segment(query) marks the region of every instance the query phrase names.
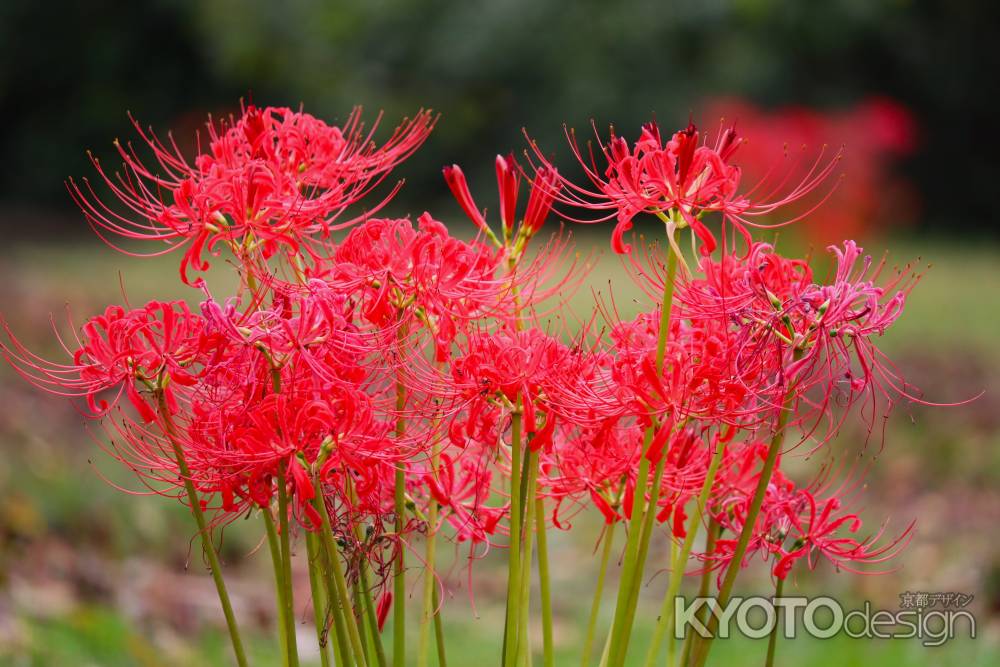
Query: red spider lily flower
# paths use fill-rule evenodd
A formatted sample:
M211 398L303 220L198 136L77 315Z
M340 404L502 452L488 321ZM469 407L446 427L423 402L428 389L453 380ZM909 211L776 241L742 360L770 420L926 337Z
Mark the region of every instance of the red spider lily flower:
M31 352L14 335L4 322L3 327L7 335L7 342L0 341L0 352L19 374L37 387L54 394L71 397L85 397L90 411L95 416L105 415L124 393L145 421L153 421L155 408L139 392L156 389L162 390L173 410L175 387L192 385L200 371L196 366L211 343L204 335L204 320L183 302L152 302L143 307L130 310L110 305L104 313L86 321L74 343L59 337L60 346L73 358L71 363L51 362ZM111 402L98 397L108 390L118 390Z
M317 388L327 381L341 381L360 384L367 374L366 366L385 344L383 332L360 329L354 321L353 305L347 295L336 291L322 281L312 280L305 285L293 286L285 284L273 287L273 303L267 307L259 305L242 314L231 301L225 308L210 299L202 303L202 310L212 330L227 339L232 346L247 349L258 356L257 365L268 371L277 371L287 366L302 366L309 369ZM227 359L218 359L217 364L225 367ZM229 351L230 358L236 353Z
M464 173L456 163L455 165L443 167L443 175L448 186L457 201L465 213L481 232L492 234L482 212L477 209L468 186Z
M796 411L801 421L809 421L811 415L829 417L833 400L848 405L865 395L884 398L890 406L897 395L913 399L912 392L874 345L871 338L882 335L902 312L906 294L920 277L901 273L882 286L876 284L885 262L876 265L852 242L846 242L843 249L831 248L839 264L833 281L826 285L817 283L803 261L780 257L768 244L754 243L745 257L729 253L717 261L705 258L700 265L704 277L682 281L677 292L678 312L694 321L729 321L734 332L732 359L738 369L755 369L756 388L750 391L762 398L764 408L782 403L784 394L792 387L803 409ZM836 431L840 422L830 419L828 436ZM810 396L810 389L816 388L820 396Z
M506 156L498 155L495 160L500 204L499 208L505 246L513 240L515 254L519 256L526 242L540 230L549 214L561 186L557 170L549 165L537 170L531 186L526 209L518 227L516 210L522 170L512 155ZM500 246L499 241L489 226L484 215L476 205L473 199L463 172L458 165L452 165L444 168L443 172L446 182L463 210L478 228Z
M542 465L539 483L545 496L553 500L552 519L554 525L562 529L570 528L568 520L575 511L591 505L600 512L607 524L623 520L622 500L626 487L631 486L641 453L642 441L642 429L634 424L628 425L615 420L609 420L602 425L571 430L565 422L561 433L557 433L551 448L542 452Z
M376 417L371 401L365 394L344 383L327 383L322 392L313 392L308 372L304 374L305 387L286 372L281 393L270 394L250 403L235 401L222 405L201 401L196 402L194 417L184 427L183 437L189 465L202 488L222 492L225 509L231 512L237 510L236 497L260 507L268 508L273 498L276 475L284 469L291 496L297 499L296 506L307 520L306 527L317 530L322 523L310 502L314 497L312 466L321 465L314 473L328 481L336 477L341 484L347 481L342 472L347 468L357 473L352 479L358 499L368 498L367 480L371 470L371 457L391 461L392 448L385 447L389 425ZM354 497L347 488L339 488L338 495L343 502Z
M815 568L817 555L829 560L837 569L862 574L875 572L858 568L862 565L879 564L892 559L905 547L912 535L913 523L897 537L883 544L884 525L873 535L857 537L863 523L858 514L844 510L844 498L855 492L855 488L846 483L831 491L822 476L808 487L798 488L778 470L775 474L766 494L743 564L758 554L765 558L773 557L772 573L776 578L785 579L797 561L805 558L811 570ZM753 488L748 486L745 495L736 495L722 501L716 519L736 536L742 531ZM735 540L726 538L716 541L716 552L708 556L726 565L731 560ZM820 499L822 492L828 495Z
M506 157L498 155L496 159L496 167L498 186L500 197L500 216L505 238L510 237L514 231L516 212L516 204L520 179L513 156Z
M68 182L70 191L96 232L106 240L109 233L123 238L166 242L169 251L187 245L181 265L182 280L189 284L188 266L202 272L209 267L203 253L217 254L226 245L241 259L268 258L280 252L292 261L299 256L316 256L312 238L355 223L358 218L340 221L341 214L372 191L394 167L411 155L427 137L436 119L424 110L402 124L382 147L373 142L375 126L366 131L357 108L342 127L330 126L310 115L285 108L248 106L240 117L218 126L208 122L209 148L192 159L185 157L171 136L165 144L151 131L144 131L134 122L142 142L151 150L158 167L147 167L131 145L116 144L124 165L122 174L108 174L95 158L91 160L113 195L124 204L126 214L100 200L88 180ZM387 203L391 195L368 207L369 214Z
M796 298L813 283L812 271L805 260L786 258L776 253L770 244L754 242L745 255L726 253L718 259L702 258L698 265L699 275L680 280L675 298L685 317L693 319L714 318L730 319L753 309L773 311L775 302L783 302Z
M707 213L720 213L724 221L731 221L749 244L750 238L745 226L756 226L752 219L769 214L781 207L805 197L827 179L840 155L824 163L821 156L801 180L788 193L778 196L766 178L745 193L740 191L741 171L732 159L741 142L734 128L721 131L714 145L703 143L694 124L676 133L665 143L656 122L643 124L639 139L630 147L626 140L612 132L606 144L598 140L600 151L607 164L604 168L599 167L592 152L585 158L573 132L567 130L567 139L592 186L580 186L563 179L556 201L570 206L607 213L596 220L577 220L581 222L598 222L616 218L617 224L612 235L612 246L617 253L629 253L632 247L623 240L638 214L645 212L663 216L666 221L668 238L677 251L674 235L675 229L690 226L699 240L701 253L710 254L719 242L701 219ZM551 169L549 161L532 141L533 153L540 169ZM778 189L785 183L779 179Z
M426 213L419 218L419 226L416 230L408 219L371 219L353 229L334 253L333 262L321 277L337 290L360 301L365 318L382 327L394 321L407 324L415 318L432 332L439 358L446 356L456 332L465 329L476 319L503 312L503 302L509 298L510 287L496 275L502 257L478 241L464 242L451 236L444 225Z
M381 632L388 617L393 601L393 595L391 589L387 587L383 590L378 602L376 611L377 625L379 632Z
M199 284L206 297L194 313L182 302L152 302L138 309L113 307L86 323L74 340L58 340L71 361L53 364L28 350L7 328L0 352L27 380L55 394L84 398L112 437L104 447L154 493L178 497L221 523L262 510L269 518L285 495L293 525L312 532L325 527L324 507L351 586L369 566L380 584L416 532L440 532L470 546L470 563L493 544L516 545L510 507L522 488L557 529L568 529L577 511L596 510L607 524L630 523L629 563L640 582L650 525L677 542L707 518L724 529L714 546L693 554L709 568L742 568L759 555L781 580L802 560L811 568L823 558L848 571L884 562L906 545L911 530L883 545L884 529L868 537L852 504L857 483L831 488L828 473L801 489L781 469L791 449L781 438L789 428L811 442L825 419L831 435L858 399L912 397L874 343L900 315L915 277L880 280L884 265L871 262L852 241L832 249L838 265L828 282L816 279L805 260L783 257L770 245L751 241L749 228L782 205L801 200L824 180L836 161L818 160L786 195L784 178L744 191L736 154L741 141L731 128L709 143L693 125L667 138L650 122L633 145L614 134L600 148L606 166L569 140L591 183L586 188L568 182L537 152L530 187L512 155L495 158L501 237L494 234L458 166L444 168L447 185L482 236L470 242L457 238L427 212L415 221L375 217L388 196L352 220L347 213L421 144L435 120L423 112L378 147L356 111L341 128L289 109L247 107L238 118L209 126L209 144L193 158L139 129L158 165L146 167L131 146L118 148L126 166L122 175L101 174L126 209L103 204L86 183L69 187L99 234L165 241L166 251L182 247L181 279ZM573 247L562 232L528 254L527 246L556 205L574 205L618 221L611 242L652 304L623 319L614 302L601 302L572 339L564 305L589 263L560 261ZM690 226L702 256L676 278L650 249L633 255L623 238L641 212L659 217L680 260L675 231ZM232 253L240 280L235 295L215 299L205 283L188 277L224 251ZM374 612L380 629L394 600L385 590ZM521 448L526 454L524 485L510 484ZM721 217L722 253L708 218ZM737 536L745 531L750 549L736 557ZM517 210L521 189L529 189L525 210ZM669 278L674 301L661 300ZM124 394L134 407L115 410ZM352 226L339 242L330 233Z
M469 455L472 451L464 448L456 451L454 457L447 453L443 454L437 468L432 472L424 472L420 480L429 492L429 502L435 502L444 513L445 519L455 531L455 539L459 542L468 542L472 544L487 543L496 532L501 520L507 516L509 505L493 506L489 504L494 490L492 485L494 473L485 463L486 458Z
M582 405L597 418L635 416L645 427L653 423L692 419L713 420L720 423L746 424L747 418L756 414L761 395L770 389L772 368L770 358L741 359L745 344L738 329L728 317L685 319L683 310L678 308L671 319L669 339L664 349L664 360L661 370L657 369L660 317L658 313L640 313L634 320L614 323L609 332L608 356L576 395L555 393L560 409L574 410L565 406L577 405L575 420L586 419L579 412Z
M466 353L452 361L451 368L451 380L454 390L466 406L464 429L467 435L471 432L483 433L482 426L496 427L496 414L513 411L518 404L523 414L524 426L532 449L550 446L557 418L553 411L548 409L542 421L537 413L538 408L546 409L545 397L547 388L558 384L562 376L578 363L578 356L554 339L535 329L515 333L501 332L497 334L475 333L470 336Z

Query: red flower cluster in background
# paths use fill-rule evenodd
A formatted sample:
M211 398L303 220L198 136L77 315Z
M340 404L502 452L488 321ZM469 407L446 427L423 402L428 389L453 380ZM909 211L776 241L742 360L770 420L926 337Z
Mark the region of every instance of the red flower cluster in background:
M758 180L777 170L787 170L797 175L806 172L811 165L811 155L822 146L844 147L843 176L829 200L823 206L809 212L808 224L795 228L808 241L820 247L848 238L869 237L883 233L892 227L913 222L919 203L918 195L898 170L900 163L918 148L919 134L915 119L903 105L888 98L872 97L840 111L822 111L811 107L795 106L765 109L741 99L716 99L702 105L704 118L722 118L733 124L747 140L740 149L736 162L747 178ZM806 210L807 204L789 209L794 214Z
M98 234L153 244L153 254L181 248L180 277L198 290L199 307L156 301L135 309L114 306L86 322L75 339L61 339L68 359L52 363L33 354L8 330L0 351L26 379L50 392L84 399L91 414L106 421L111 451L154 491L182 498L195 514L240 657L238 633L219 573L209 526L250 514L263 516L275 562L286 659L296 658L288 541L297 533L308 543L320 645L332 626L342 664L367 664L385 619L393 611L397 653L404 650L406 557L422 539L425 598L421 628L440 622L434 541L439 534L469 545L470 562L489 544L510 547L504 665L519 665L527 650L527 594L535 541L543 564L547 528L570 529L572 515L593 507L608 526L629 525L607 664L623 664L650 540L657 531L681 547L683 556L668 567L674 592L691 558L702 572L717 571L720 598L730 595L733 577L759 555L778 579L823 557L845 571L890 558L907 540L858 537L861 520L849 507L856 488L850 479L795 485L781 467L793 432L810 452L825 445L856 403L872 422L909 391L874 343L899 316L915 279L908 275L888 276L850 240L830 248L838 266L829 282L818 281L806 264L752 238L751 230L807 216L828 193L838 156L821 154L803 169L750 175L774 132L768 120L740 112L740 124L708 139L693 124L667 138L650 122L633 145L615 134L589 152L569 138L590 184L572 183L534 145L526 165L498 155L499 234L473 200L460 166L445 167L445 181L479 232L475 240L458 239L429 212L412 221L376 216L395 191L374 196L374 188L425 139L436 118L422 111L379 144L354 112L341 128L289 109L247 107L239 117L208 125L208 144L194 157L140 129L156 168L130 146L118 145L125 167L114 176L93 161L117 202L104 203L86 181L69 186ZM562 215L616 220L611 246L628 256L638 295L649 295L635 319L596 318L569 330L566 317L549 317L585 275L563 233L533 248L554 208ZM209 270L209 257L226 254L240 275L239 290L220 301L191 272ZM625 237L641 215L664 225L663 243L635 252ZM837 215L867 215L865 190L847 190ZM822 134L825 126L795 117L779 127ZM872 153L904 147L906 137L888 136ZM702 528L713 537L700 552L692 548ZM678 237L689 227L694 251L685 253ZM542 608L550 657L551 608ZM878 130L886 109L866 110ZM742 132L760 127L763 137L744 142ZM529 190L523 212L517 209L520 189ZM330 232L350 228L341 240Z

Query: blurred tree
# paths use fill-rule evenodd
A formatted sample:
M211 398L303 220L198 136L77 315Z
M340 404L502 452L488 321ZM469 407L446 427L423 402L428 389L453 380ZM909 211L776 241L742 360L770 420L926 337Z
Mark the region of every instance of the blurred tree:
M85 3L67 2L38 3L25 0L6 0L0 4L0 157L6 166L0 173L0 199L38 207L68 210L73 206L61 185L68 175L88 174L87 148L99 156L110 156L112 139L131 137L126 111L131 109L141 122L162 126L177 119L178 114L194 108L217 105L223 100L230 107L239 94L239 89L211 76L184 4L168 0L134 3L94 0Z
M794 103L836 109L873 94L892 96L914 111L927 136L909 169L931 213L985 229L988 219L967 193L989 191L1000 172L986 143L992 136L993 103L987 87L995 87L997 5L983 0L832 0L823 4L783 0L683 0L670 4L654 1L469 0L465 2L382 0L351 0L335 3L256 0L156 1L139 6L107 2L40 4L9 0L0 11L0 100L3 108L0 153L9 167L0 180L0 199L52 198L66 174L85 172L82 150L123 132L123 109L133 108L144 122L162 123L186 109L230 107L247 93L260 102L297 105L326 118L342 117L354 103L385 110L389 124L423 104L445 114L435 136L406 170L410 189L444 194L437 168L455 160L469 167L473 183L488 184L492 153L523 146L522 124L550 151L563 155L562 122L584 128L591 117L629 131L655 111L665 126L681 125L705 97L741 95L765 107Z

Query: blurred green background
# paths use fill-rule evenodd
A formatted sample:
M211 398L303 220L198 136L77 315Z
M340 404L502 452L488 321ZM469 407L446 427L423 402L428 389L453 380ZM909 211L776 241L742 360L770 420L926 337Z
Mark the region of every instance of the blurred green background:
M844 190L868 192L865 207L841 202L843 215L864 215L861 243L876 253L891 247L893 261L932 265L885 345L903 373L932 401L951 402L986 393L968 406L934 409L901 404L890 421L884 449L850 428L834 446L841 457L869 465L865 515L873 525L891 516L890 531L917 519L916 538L888 575L857 577L822 570L795 580L801 594L831 594L894 609L902 591L971 592L979 637L930 650L913 641L797 640L779 644L779 664L852 665L857 664L1000 665L1000 493L1000 405L995 390L1000 372L1000 249L991 197L999 177L995 123L998 5L984 1L833 0L822 4L776 0L636 1L476 0L460 3L377 0L335 3L251 0L48 3L6 0L0 6L0 165L0 310L29 345L51 351L50 316L63 323L66 303L78 320L121 297L120 274L131 300L194 295L175 284L176 258L142 262L116 254L92 236L63 189L64 178L89 174L86 149L110 160L112 138L131 136L126 110L145 123L191 137L209 112L219 116L238 109L240 97L261 104L298 106L330 122L343 118L354 104L385 111L388 124L424 105L443 115L425 148L399 171L408 181L394 212L431 212L465 230L439 174L442 164L462 163L480 203L494 210L492 155L524 148L523 127L563 164L569 163L561 125L612 124L627 136L654 113L664 128L682 127L690 116L713 128L718 118L698 116L742 100L759 118L811 118L819 124L768 133L766 140L846 145ZM99 447L107 438L96 423L85 429L74 408L28 387L0 367L0 641L0 665L225 665L229 654L211 584L189 542L193 534L183 510L155 497L123 495L104 480L130 485ZM456 548L447 606L453 665L491 664L496 659L502 583L488 560L476 569L470 596L463 552ZM260 665L277 664L268 572L256 525L227 528L223 550L237 601ZM591 554L599 526L582 517L572 533L553 535L559 664L574 664L597 558ZM906 112L914 134L910 151L864 161L871 138L850 122L852 110L872 99L890 100ZM761 664L765 643L746 640L720 646L715 664ZM619 302L632 298L617 259L605 252L592 276L595 286L614 281ZM665 582L655 577L646 590L638 631L648 633ZM607 229L585 228L576 240L582 250L607 247ZM825 228L783 241L792 246L836 241ZM573 307L586 312L591 296L582 288ZM307 599L308 581L297 576L298 601ZM767 590L761 576L748 587Z

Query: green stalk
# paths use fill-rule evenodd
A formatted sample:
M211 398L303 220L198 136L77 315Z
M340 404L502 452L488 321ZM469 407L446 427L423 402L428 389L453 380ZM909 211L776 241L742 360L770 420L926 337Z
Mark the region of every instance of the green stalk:
M776 616L775 624L769 637L765 667L773 667L779 623ZM783 589L784 579L778 578L776 582L774 600L776 601L782 597Z
M645 663L646 667L651 667L655 664L665 632L673 620L675 606L674 601L678 593L696 536L701 524L717 471L723 457L724 451L723 443L718 442L697 501L695 514L691 517L685 538L678 556L674 562L670 577L670 582L662 603L659 615Z
M285 602L285 589L283 583L284 576L278 535L270 509L266 508L262 514L265 525L270 554L274 572L277 607L278 611L278 621L279 639L282 655L282 665L288 667L290 654L288 640L287 606Z
M508 572L507 603L503 655L502 658L504 667L512 667L516 653L519 609L518 596L520 579L521 517L520 497L521 477L521 412L517 408L512 415L511 465L510 512L510 538L508 558ZM520 397L516 404L520 405Z
M613 620L609 633L609 659L617 653L617 648L621 641L619 626L623 625L635 575L634 570L639 548L639 532L641 532L641 519L646 490L647 479L649 472L649 462L645 455L653 439L652 429L648 429L645 435L636 483L637 487L634 494L631 518L631 525L626 538L626 547Z
M359 582L355 582L355 584L350 587L353 599L353 607L355 623L358 625L361 636L362 644L365 660L368 664L372 664L374 651L371 643L371 639L365 619L364 604Z
M684 560L682 565L680 559L676 541L671 539L669 545L669 559L672 567L671 578L674 571L680 570L686 566L687 559ZM676 641L673 632L668 636L667 649L667 665L674 665L676 661Z
M317 637L317 643L320 655L321 667L331 667L327 647L328 639L326 631L326 602L324 597L319 569L319 557L314 535L306 530L306 541L310 586L314 616L314 621Z
M333 534L329 515L324 498L320 481L318 476L315 481L316 495L313 502L322 520L321 540L327 556L327 562L334 584L337 597L341 603L343 612L343 619L352 652L358 665L362 667L367 667L361 636L350 603L350 597L340 560L340 555Z
M525 504L524 508L523 551L520 569L520 606L518 622L517 647L515 661L519 664L530 660L530 648L528 632L528 622L530 614L530 595L531 565L533 553L533 545L535 532L531 529L531 520L534 516L537 499L536 486L539 467L539 457L537 452L529 451L526 463L528 471L527 477L523 481L524 495L523 500Z
M611 644L612 635L609 633L605 642L602 652L601 658L599 663L599 667L607 667L609 656Z
M707 529L705 553L713 553L715 546L716 540L720 532L721 528L715 520L710 517ZM701 574L698 593L698 597L707 598L711 589L712 570L706 566ZM680 667L688 667L693 642L694 633L688 633L685 637L680 663ZM695 617L703 624L707 611L703 605L696 611Z
M427 524L428 528L425 545L425 574L423 596L423 608L420 622L417 661L418 667L426 667L429 663L429 648L431 624L440 622L438 616L438 608L435 602L437 590L437 584L434 564L436 556L436 531L438 511L437 502L432 499L428 512ZM432 474L436 475L438 466L436 446L431 458Z
M355 586L356 606L357 614L361 617L358 622L367 628L366 657L371 663L373 654L379 667L386 667L387 661L379 631L368 571L370 566L367 560L362 558L358 566L359 570L358 581ZM353 527L356 538L361 542L365 537L365 530L361 524L355 523ZM357 502L357 495L349 478L346 485L350 500L352 504Z
M209 562L209 566L226 621L234 654L239 667L247 667L248 664L242 640L226 585L222 575L218 554L210 534L182 447L177 438L176 432L163 391L159 389L156 393L159 409L163 420L164 430L171 443L179 472L184 484L189 505L201 537L202 549Z
M614 535L618 522L609 524L604 538L604 542L594 596L592 602L585 635L581 663L581 667L589 667L595 635L596 624L599 614L602 598L603 590L612 548Z
M660 330L657 342L656 365L658 372L662 372L665 356L666 345L669 335L669 330L676 277L678 266L678 256L668 247L667 266L661 308Z
M299 662L298 658L295 620L294 601L291 574L291 561L287 490L285 480L285 465L283 462L279 467L277 479L278 493L278 502L282 573L282 585L284 593L285 616L288 663L289 667L298 667Z
M625 651L634 614L634 600L637 596L645 559L643 553L648 549L649 535L643 536L646 496L649 483L649 461L646 455L653 438L653 427L646 430L639 468L631 515L633 524L638 523L637 528L629 531L611 634L611 644L609 654L609 664L616 667L624 661ZM665 356L678 262L678 257L671 247L667 248L667 268L662 299L660 327L657 341L656 360L656 372L662 372ZM658 498L659 480L666 457L665 451L657 467L661 469L650 495ZM655 515L655 507L651 500L648 512Z
M438 667L447 667L443 626L440 611L440 604L438 588L436 585L434 588L433 603L436 610L438 610L434 615L434 625L438 662Z
M653 484L649 493L650 497L643 509L641 529L639 540L639 547L634 568L634 575L629 593L624 620L621 631L621 640L617 656L613 651L611 665L621 667L624 663L627 653L635 616L644 569L648 554L661 487L661 482L667 457L665 450L656 465L653 477Z
M406 603L405 551L401 546L394 561L393 593L394 597L393 616L393 664L399 667L403 667L406 662ZM405 529L405 464L399 461L396 465L394 484L394 498L395 528L397 539L401 540ZM401 438L405 433L406 424L402 414L406 404L406 388L400 378L396 385L396 408L397 412L396 437ZM401 330L400 337L405 334Z
M346 631L343 613L343 604L339 596L336 585L331 574L330 559L320 536L313 535L314 550L319 554L319 561L324 567L323 581L329 602L330 612L336 640L334 647L334 659L339 667L352 667L352 656Z
M540 584L540 593L542 613L543 645L543 667L553 667L554 663L553 646L553 629L548 550L547 545L545 507L543 498L537 498L536 503L536 512L535 516L538 548L538 564Z
M728 604L736 578L741 570L740 566L746 551L781 449L784 441L788 417L793 407L794 397L793 389L789 388L786 393L758 483L731 561L719 591L718 600L719 606L723 608ZM712 613L707 628L709 635L697 644L693 651L695 658L694 663L695 667L701 667L707 659L718 623L718 617ZM801 355L801 350L795 350L794 357L797 361Z
M388 664L378 627L377 617L368 572L368 562L363 562L360 566L360 585L362 593L362 600L366 621L375 655L376 662L379 667L387 667Z

